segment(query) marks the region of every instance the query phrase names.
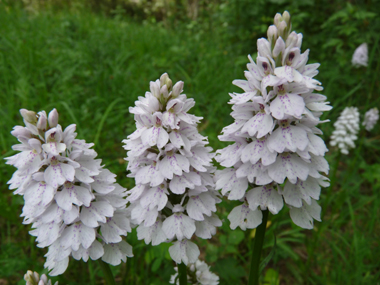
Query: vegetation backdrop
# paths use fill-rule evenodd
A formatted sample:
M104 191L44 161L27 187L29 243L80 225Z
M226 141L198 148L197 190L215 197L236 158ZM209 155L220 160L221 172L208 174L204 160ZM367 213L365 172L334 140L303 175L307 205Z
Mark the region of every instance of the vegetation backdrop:
M274 14L288 10L292 16L293 29L304 34L303 50L310 48L310 62L321 62L317 79L323 83L324 91L334 109L323 116L332 121L322 125L323 137L327 144L333 129L333 123L345 106L357 106L362 115L371 107L380 107L379 78L380 1L276 0L241 1L237 0L89 0L85 1L33 0L1 0L0 5L0 157L0 284L26 284L21 280L28 269L46 274L43 268L45 249L37 248L33 237L28 234L30 227L22 224L21 212L24 198L12 194L6 183L16 169L5 164L4 158L16 153L10 148L17 140L9 134L13 126L22 124L19 108L39 111L57 108L62 126L77 123L78 138L95 143L95 149L106 166L118 176L118 183L130 189L133 185L133 179L126 178L126 162L122 159L126 156L121 141L135 129L133 117L127 110L139 96L143 96L149 89L149 81L157 79L163 72L168 72L173 81L184 80L184 92L197 101L192 113L204 117L199 130L209 137L210 144L215 150L226 145L216 139L223 127L231 123L228 92L240 91L230 83L235 79L243 79L248 55L256 56L256 39L266 36L266 29L272 23ZM275 254L262 273L262 284L376 284L380 279L380 224L380 134L379 123L371 133L361 129L356 148L349 155L338 158L336 149L331 147L326 159L330 162L332 187L322 190L320 201L323 208L321 223L317 222L312 230L303 230L292 223L286 209L269 218L263 257L269 254L276 238ZM256 231L230 230L227 214L235 205L230 201L225 201L219 205L219 215L225 222L211 241L197 240L202 250L201 258L211 265L211 270L220 276L221 284L244 284L247 280L251 239ZM135 231L126 238L133 247L135 257L113 269L118 284L167 284L174 266L168 254L168 245L148 246L142 241L138 241ZM102 274L97 263L72 260L66 272L53 280L59 280L60 284L103 284ZM367 68L355 68L351 66L351 58L355 48L366 41L369 48L369 64Z

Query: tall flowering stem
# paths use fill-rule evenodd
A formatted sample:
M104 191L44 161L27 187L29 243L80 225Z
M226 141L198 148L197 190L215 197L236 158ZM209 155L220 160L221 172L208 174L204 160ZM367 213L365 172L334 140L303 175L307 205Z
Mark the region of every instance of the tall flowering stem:
M258 285L259 283L259 278L260 274L259 270L260 264L260 260L264 239L266 230L267 220L269 212L268 210L264 210L263 212L263 216L262 223L258 226L256 230L255 237L252 241L252 245L251 248L252 252L251 257L251 265L248 284L251 285Z
M180 263L179 265L178 263L178 268L179 284L182 285L186 285L187 283L187 267L184 263Z
M126 209L126 190L116 183L115 175L105 168L100 159L96 159L97 153L90 147L94 145L83 140L76 139L75 125L69 125L64 131L58 121L58 113L55 108L47 115L45 111L36 113L22 108L20 112L24 120L25 126L16 126L11 133L17 138L20 144L14 145L13 149L21 152L7 159L7 164L15 166L17 170L9 181L10 189L15 189L14 194L23 195L25 202L22 214L24 224L32 224L33 229L30 234L37 237L38 247L48 247L47 258L45 265L50 271L49 275L55 276L63 273L67 268L70 256L78 260L82 259L86 262L90 258L94 260L100 259L112 265L118 265L128 257L133 256L131 246L121 238L131 231L128 211Z
M197 245L191 241L193 235L209 240L216 232L216 227L221 225L221 221L216 215L216 203L220 202L219 193L215 189L213 174L216 168L212 166L212 148L207 146L207 138L199 134L197 126L201 118L188 113L189 109L195 105L195 101L182 94L184 84L181 80L173 86L170 77L165 73L158 80L150 82L150 92L146 92L145 97L141 97L135 102L136 106L129 109L130 113L134 114L137 129L124 140L128 164L129 177L135 178L136 186L128 192L129 209L134 224L138 225L137 230L138 239L144 239L145 243L155 245L165 242L174 243L169 249L170 256L178 264L195 263L200 253Z
M317 125L328 121L319 121L323 112L332 109L326 101L326 96L313 92L322 90L321 83L314 78L318 73L319 63L307 64L309 49L301 53L302 34L291 32L290 14L286 11L282 14L277 14L274 18L274 24L268 28L268 39L262 38L257 41L258 54L255 61L250 55L245 74L246 80L234 80L233 83L245 92L230 94L234 123L224 128L220 140L234 143L225 148L217 151L216 160L226 168L215 173L216 189L221 189L221 193L230 200L237 200L242 203L233 209L228 216L231 228L252 229L263 223L263 211L268 211L275 215L286 205L290 210L290 216L294 223L303 228L310 229L314 228L314 219L320 221L321 208L318 204L321 188L329 185L327 175L329 171L329 166L324 156L327 150L325 143L318 135L323 134Z

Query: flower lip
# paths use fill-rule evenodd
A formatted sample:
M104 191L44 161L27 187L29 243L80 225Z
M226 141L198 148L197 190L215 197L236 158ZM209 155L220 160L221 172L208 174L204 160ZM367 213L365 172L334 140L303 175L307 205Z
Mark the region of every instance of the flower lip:
M269 68L268 63L264 62L263 61L262 66L264 70L265 74L269 74L270 70L269 72Z
M292 63L293 58L294 60L295 54L294 52L290 52L288 56L288 59L286 63L290 66Z
M280 124L282 128L287 128L290 124L288 120L282 120L281 119Z
M286 94L286 91L283 84L282 84L278 86L278 91L277 91L279 95L283 95Z
M51 163L50 161L51 165L57 165L58 164L58 160L57 159L54 155L51 159Z

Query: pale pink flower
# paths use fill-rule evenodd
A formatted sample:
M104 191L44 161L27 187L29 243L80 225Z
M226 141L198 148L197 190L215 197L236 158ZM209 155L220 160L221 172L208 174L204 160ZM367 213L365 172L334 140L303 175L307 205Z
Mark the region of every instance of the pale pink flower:
M352 65L356 67L365 66L365 68L368 64L368 47L367 43L364 43L357 47L353 55L352 60Z

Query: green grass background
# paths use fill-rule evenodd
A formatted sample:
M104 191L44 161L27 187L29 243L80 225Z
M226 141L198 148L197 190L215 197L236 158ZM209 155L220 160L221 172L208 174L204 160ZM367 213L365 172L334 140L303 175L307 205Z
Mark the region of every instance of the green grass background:
M167 71L173 81L184 80L184 92L197 101L191 112L204 118L199 126L201 133L209 137L210 145L215 149L225 147L216 137L223 127L231 123L228 92L240 92L230 83L235 79L242 79L248 54L256 55L256 39L263 36L275 13L288 9L293 17L293 29L304 34L303 49L310 48L310 62L321 62L320 73L317 77L325 87L323 94L327 95L334 109L323 117L332 121L321 126L323 137L327 143L333 129L332 124L345 106L357 106L362 114L372 107L380 107L379 86L379 1L365 2L353 2L337 1L337 7L324 6L328 1L310 2L308 6L283 1L257 2L257 6L244 2L238 5L236 1L216 2L218 14L212 19L201 15L197 20L161 21L147 16L144 21L120 14L95 13L86 9L43 9L34 12L0 1L0 157L2 161L0 167L0 284L25 284L21 280L28 269L46 273L43 268L45 249L37 248L33 238L28 233L30 226L22 225L21 213L23 198L12 194L6 183L16 169L5 164L3 158L14 154L10 147L18 141L9 134L13 126L22 124L19 108L39 111L57 108L60 114L60 124L64 127L72 123L77 124L78 138L95 143L95 149L106 166L118 176L118 182L126 188L133 188L133 180L126 178L125 152L120 142L135 129L134 121L127 109L149 89L149 81L157 79L163 73ZM379 123L371 133L361 130L356 148L347 156L338 156L336 150L331 148L327 156L331 169L332 188L323 189L320 202L323 207L322 222L316 222L313 230L303 230L293 224L285 208L276 216L270 215L263 256L270 254L276 235L276 245L273 257L263 271L261 284L378 284L380 277L380 227L378 221L380 217L380 134ZM219 216L225 220L216 236L209 240L196 240L202 249L201 258L211 264L211 270L220 276L221 284L243 284L247 282L251 239L255 231L230 230L227 215L236 203L224 201L219 207ZM133 247L135 257L113 269L118 284L167 284L174 265L167 252L169 245L147 246L132 233L126 239ZM103 284L102 273L94 260L87 263L71 259L69 267L63 275L52 279L64 284ZM350 62L354 49L364 41L368 42L370 55L368 68L353 69Z

